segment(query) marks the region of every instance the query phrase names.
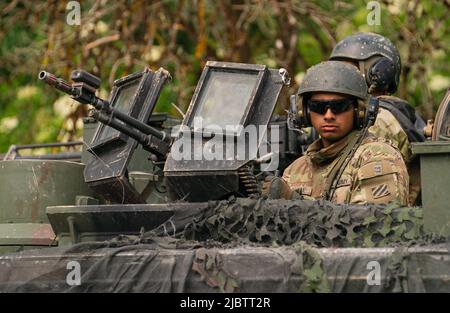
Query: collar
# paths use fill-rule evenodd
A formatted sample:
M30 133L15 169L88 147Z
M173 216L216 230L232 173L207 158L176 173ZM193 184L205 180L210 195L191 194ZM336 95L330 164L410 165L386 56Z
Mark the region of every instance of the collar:
M305 154L310 158L314 165L323 165L323 164L333 160L342 152L351 140L359 131L354 130L346 136L340 140L336 142L325 148L323 145L322 139L319 139L313 142L308 148Z

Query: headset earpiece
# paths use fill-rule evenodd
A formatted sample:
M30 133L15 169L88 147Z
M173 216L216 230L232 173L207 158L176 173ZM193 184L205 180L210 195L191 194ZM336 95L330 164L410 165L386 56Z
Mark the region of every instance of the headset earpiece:
M299 108L298 113L298 117L299 127L302 128L310 127L312 126L308 107L306 104L308 97L304 96L301 96L297 97L297 107Z
M389 59L385 57L380 57L367 68L366 79L368 83L369 87L369 93L372 93L374 91L384 92L386 91L391 92L395 92L396 80L396 71L394 63Z
M308 119L304 113L308 111L307 110L306 106L303 106L302 97L295 94L294 94L290 96L289 101L288 120L289 118L296 128L304 128L307 123Z
M372 126L375 122L378 113L379 107L379 102L378 98L374 97L370 97L368 101L365 116L364 126L368 126L366 125Z
M366 114L366 106L364 101L360 99L357 99L357 104L354 109L354 122L355 128L360 129L361 129L365 126Z

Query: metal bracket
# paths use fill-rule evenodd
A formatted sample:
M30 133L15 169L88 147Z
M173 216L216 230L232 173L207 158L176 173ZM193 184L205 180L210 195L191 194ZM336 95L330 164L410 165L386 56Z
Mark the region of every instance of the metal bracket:
M291 80L291 79L288 72L285 68L280 68L278 72L281 77L281 79L284 85L289 86L290 86Z

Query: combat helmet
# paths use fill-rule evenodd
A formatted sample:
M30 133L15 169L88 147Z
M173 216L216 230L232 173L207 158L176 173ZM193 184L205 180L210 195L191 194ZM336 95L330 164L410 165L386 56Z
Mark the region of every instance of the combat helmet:
M356 67L347 63L336 61L324 61L308 69L299 87L297 94L299 97L299 106L298 117L301 127L310 127L311 123L309 111L305 101L311 92L330 92L348 95L357 98L358 105L355 108L355 127L362 128L364 124L365 114L365 102L368 96L366 83L363 77Z
M376 91L394 93L398 87L401 69L401 61L399 52L395 45L387 38L378 34L367 32L362 32L347 37L340 41L335 47L330 56L330 60L343 60L347 59L358 62L358 67L365 77L370 93Z

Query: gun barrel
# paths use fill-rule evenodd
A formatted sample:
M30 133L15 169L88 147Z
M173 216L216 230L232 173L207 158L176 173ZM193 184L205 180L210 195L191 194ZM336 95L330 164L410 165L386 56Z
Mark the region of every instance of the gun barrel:
M146 149L155 153L163 156L167 154L170 147L170 143L169 140L160 139L161 141L156 140L156 142L152 137L160 138L152 134L146 134L146 132L138 128L128 127L130 126L119 121L118 116L111 117L103 112L98 110L93 110L93 117L97 120L104 124L109 126L127 135L134 139L139 143Z
M113 118L98 110L94 110L93 113L93 117L102 123L111 127L131 137L136 140L140 143L142 144L146 144L146 135L138 130L134 128L130 128Z
M167 143L171 142L170 141L170 136L168 136L165 132L161 131L158 130L124 113L119 111L112 108L110 108L110 112L116 117L120 120L133 127L137 129L147 135L151 135L164 141Z
M38 75L39 80L41 80L50 85L61 91L70 95L75 95L75 90L73 89L71 84L61 78L59 78L54 75L50 73L45 71L41 71Z

